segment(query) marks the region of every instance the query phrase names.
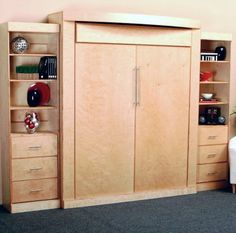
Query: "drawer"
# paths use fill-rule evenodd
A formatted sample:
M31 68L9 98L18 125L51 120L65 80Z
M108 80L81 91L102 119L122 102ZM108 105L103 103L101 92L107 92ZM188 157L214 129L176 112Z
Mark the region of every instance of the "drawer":
M218 163L216 164L210 164L198 165L197 183L198 182L205 182L222 180L226 180L228 176L227 177L228 169L228 164L226 163Z
M228 143L228 127L226 126L199 126L199 145L209 145L220 144L224 144Z
M35 134L31 135L25 134L14 135L14 133L11 137L12 149L12 157L14 158L35 157L50 156L57 155L57 135L55 134Z
M57 177L57 157L46 157L44 158L40 158L20 159L13 159L12 164L12 180L15 181L25 180L36 179L49 178L53 178Z
M57 177L52 179L33 180L25 181L13 182L12 189L13 187L12 198L12 202L14 203L25 202L43 200L55 199L58 197L57 182Z
M226 162L227 160L227 153L228 149L227 144L223 144L225 145L219 145L203 146L199 146L198 151L198 164L214 163L221 162Z

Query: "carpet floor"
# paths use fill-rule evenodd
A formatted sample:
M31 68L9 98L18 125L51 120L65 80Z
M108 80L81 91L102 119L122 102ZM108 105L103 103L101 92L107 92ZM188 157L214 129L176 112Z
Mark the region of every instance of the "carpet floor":
M3 233L236 233L236 195L227 190L213 191L201 192L197 194L174 197L117 204L91 207L62 210L61 209L14 214L9 214L0 206L0 232Z

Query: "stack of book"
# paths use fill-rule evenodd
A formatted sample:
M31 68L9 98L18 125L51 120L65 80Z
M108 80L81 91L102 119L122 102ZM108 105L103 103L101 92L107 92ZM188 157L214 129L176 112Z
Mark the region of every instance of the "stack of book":
M57 79L57 58L54 56L44 56L46 57L41 57L39 64L38 73L39 71L39 79Z

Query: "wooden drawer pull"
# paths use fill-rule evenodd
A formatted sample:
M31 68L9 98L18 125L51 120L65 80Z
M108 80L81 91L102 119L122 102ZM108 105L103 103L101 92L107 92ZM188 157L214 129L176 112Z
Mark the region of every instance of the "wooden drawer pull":
M208 136L208 139L211 140L215 140L217 136L213 135L212 136Z
M43 189L33 189L35 190L30 190L30 192L35 193L43 191Z
M214 158L216 155L216 153L210 153L212 154L208 154L207 158Z
M31 168L28 170L33 171L38 171L43 169L43 167L37 167L35 168Z
M37 150L41 149L41 146L31 146L27 148L30 150Z
M213 176L217 174L217 172L211 172L206 174L209 176Z

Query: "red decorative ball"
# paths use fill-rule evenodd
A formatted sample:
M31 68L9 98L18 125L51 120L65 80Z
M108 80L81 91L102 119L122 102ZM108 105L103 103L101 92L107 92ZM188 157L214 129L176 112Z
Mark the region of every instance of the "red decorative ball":
M26 125L29 125L30 123L30 118L26 118L25 121L24 121Z
M40 123L39 120L38 114L35 112L31 112L33 113L27 113L25 114L24 123L26 129L28 133L35 133L35 132L39 126Z
M29 127L31 129L33 129L35 127L34 123L30 122Z

